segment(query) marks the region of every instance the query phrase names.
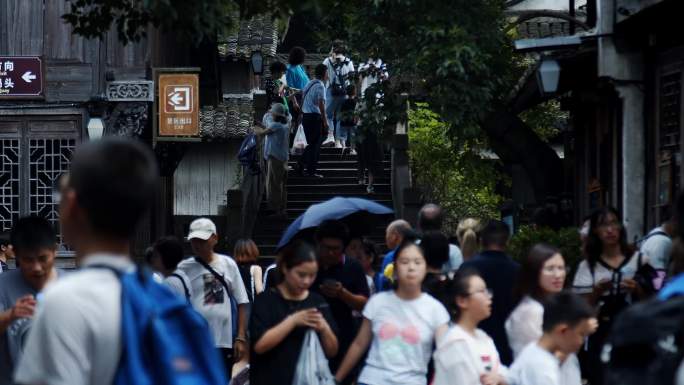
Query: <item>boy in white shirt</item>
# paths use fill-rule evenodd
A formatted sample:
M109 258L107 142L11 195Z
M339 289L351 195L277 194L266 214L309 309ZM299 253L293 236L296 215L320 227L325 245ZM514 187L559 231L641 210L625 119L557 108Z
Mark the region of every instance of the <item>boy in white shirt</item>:
M584 342L586 337L594 331L596 322L592 308L583 298L575 294L567 292L561 292L550 297L544 306L543 327L543 336L537 341L526 346L510 368L508 381L509 385L560 385L560 366L562 359L573 353L577 352Z

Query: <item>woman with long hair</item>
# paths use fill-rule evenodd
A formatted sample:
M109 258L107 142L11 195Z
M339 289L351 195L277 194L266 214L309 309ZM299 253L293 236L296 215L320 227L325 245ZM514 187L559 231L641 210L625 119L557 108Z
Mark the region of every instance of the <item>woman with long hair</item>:
M329 306L323 297L309 290L315 279L318 271L317 259L312 247L299 240L281 251L278 262L278 269L281 280L277 285L257 296L252 306L250 324L251 353L250 358L250 384L255 385L292 384L297 363L306 332L310 329L316 330L325 354L328 358L336 356L338 348L335 324Z
M560 291L564 288L567 270L564 259L559 250L553 246L541 243L533 246L524 260L523 259L517 286L514 293L517 305L506 321L505 327L510 346L516 358L529 343L537 341L543 334L542 328L544 311L543 304L546 298ZM582 380L578 361L575 355L562 358L561 374L564 385L580 385Z
M579 264L573 283L573 291L584 296L594 305L598 307L598 330L589 339L585 352L580 352L583 373L587 375L592 385L601 385L603 381L600 357L603 345L615 317L625 308L634 301L645 297L643 288L634 278L640 267L647 263L646 257L637 252L628 244L626 231L616 208L606 207L594 211L590 218L589 231L586 243L586 259Z
M464 261L468 260L478 252L478 240L477 233L480 227L480 221L473 218L467 218L460 221L457 228L456 234Z
M477 327L480 322L491 315L492 294L484 281L475 270L459 270L448 285L444 300L452 315L452 325L444 336L438 339L434 355L435 367L435 376L432 385L446 385L450 384L471 385L497 385L506 383L505 378L508 369L501 364L498 352L494 343L487 333Z
M423 292L421 286L426 274L426 261L422 249L412 241L404 241L395 254L394 270L395 282L394 290L381 292L371 297L364 309L362 325L335 376L338 381L343 380L371 346L364 366L358 380L359 384L379 384L398 383L423 385L427 383L428 366L434 341L447 331L449 316L443 305L431 296Z

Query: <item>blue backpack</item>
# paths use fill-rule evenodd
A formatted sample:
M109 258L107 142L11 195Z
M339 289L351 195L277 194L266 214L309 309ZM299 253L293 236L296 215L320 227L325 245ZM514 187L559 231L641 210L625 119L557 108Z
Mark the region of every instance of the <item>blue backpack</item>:
M164 286L155 282L150 273L141 269L136 272L122 272L111 268L119 276L122 287L122 354L114 381L115 385L150 385L154 384L175 385L224 385L228 383L223 362L219 355L205 319L198 313L183 299Z
M260 171L258 155L258 150L257 145L258 143L256 134L252 133L245 137L245 138L241 144L238 154L238 159L241 164L246 167L250 170L251 175L259 175Z

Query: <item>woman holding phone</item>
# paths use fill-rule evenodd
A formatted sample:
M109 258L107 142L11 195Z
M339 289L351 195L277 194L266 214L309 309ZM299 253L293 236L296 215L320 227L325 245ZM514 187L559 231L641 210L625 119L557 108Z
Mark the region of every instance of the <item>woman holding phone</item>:
M336 334L336 326L328 305L323 297L308 290L316 278L318 267L314 250L305 243L298 241L284 249L279 256L278 268L282 278L277 286L258 295L253 303L250 321L251 354L250 383L254 385L288 384L292 383L297 362L306 332L310 328L316 330L325 353L328 358L335 356L338 349Z

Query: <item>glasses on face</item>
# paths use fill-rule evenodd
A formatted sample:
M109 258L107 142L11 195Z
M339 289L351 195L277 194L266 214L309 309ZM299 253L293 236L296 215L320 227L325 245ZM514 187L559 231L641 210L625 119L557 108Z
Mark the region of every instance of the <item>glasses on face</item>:
M490 298L494 297L493 296L493 292L489 289L487 288L483 288L485 289L476 290L468 294L470 296L477 294L483 294Z
M542 269L542 273L550 275L557 274L566 274L568 269L564 266L548 266L543 268Z

